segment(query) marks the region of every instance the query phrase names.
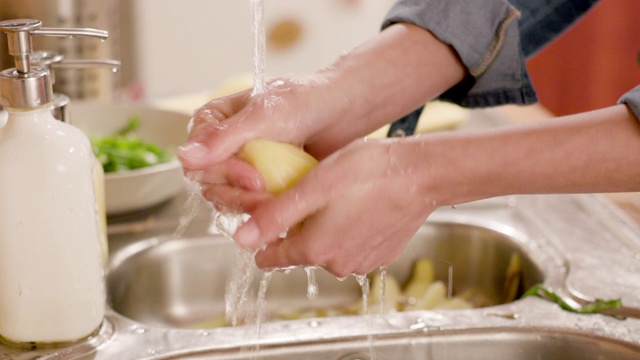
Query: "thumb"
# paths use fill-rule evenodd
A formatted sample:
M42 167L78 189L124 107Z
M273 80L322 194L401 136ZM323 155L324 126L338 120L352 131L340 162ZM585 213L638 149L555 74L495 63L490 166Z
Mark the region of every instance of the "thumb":
M312 214L323 206L323 196L320 196L313 192L309 192L303 193L303 188L298 186L300 182L288 190L273 199L263 202L250 213L251 218L240 227L234 235L234 240L242 247L250 249L257 249L278 239L281 234L286 231L294 231L295 227ZM304 177L301 181L301 183L305 181ZM299 200L304 197L304 201Z

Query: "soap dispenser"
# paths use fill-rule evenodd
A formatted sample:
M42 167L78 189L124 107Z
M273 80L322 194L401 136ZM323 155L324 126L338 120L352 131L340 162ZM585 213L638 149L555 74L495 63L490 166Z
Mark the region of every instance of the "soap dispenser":
M83 339L97 332L105 315L105 291L100 251L98 219L92 169L95 163L89 140L81 130L55 119L51 114L53 98L51 75L49 70L30 66L29 55L32 51L31 36L90 36L104 39L108 36L107 32L91 29L64 29L44 28L39 20L21 19L0 22L0 30L7 34L9 53L15 60L15 67L0 72L0 103L8 113L7 123L0 129L0 339L14 345L44 346L65 344Z
M120 68L120 61L108 59L64 59L64 56L57 52L53 51L39 51L33 51L29 56L31 65L43 69L48 69L50 72L51 85L55 85L55 68L78 69L82 69L100 67L108 67L114 72ZM108 241L107 226L105 182L105 176L101 162L95 157L93 169L94 186L98 211L99 230L102 260L103 267L108 264ZM70 111L68 107L71 99L65 94L53 92L53 106L52 113L55 118L66 123L72 124Z

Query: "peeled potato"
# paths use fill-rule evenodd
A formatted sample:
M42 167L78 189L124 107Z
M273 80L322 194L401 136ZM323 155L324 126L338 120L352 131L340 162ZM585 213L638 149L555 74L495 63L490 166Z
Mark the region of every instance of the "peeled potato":
M371 308L375 306L379 306L383 301L382 307L383 306L382 312L386 314L387 313L397 310L402 299L403 294L400 286L397 280L392 275L388 274L386 275L384 284L382 283L382 279L379 273L372 277L368 302L368 306ZM382 294L383 287L384 285L384 294Z
M405 287L404 294L407 298L413 297L414 299L418 299L423 295L430 284L434 282L435 278L435 270L432 261L425 259L418 259L413 265L411 277Z
M416 299L416 304L408 304L404 309L408 311L417 310L429 310L434 308L441 302L446 299L447 293L447 289L445 284L441 281L435 281L428 286L424 293L421 297Z
M262 139L255 139L246 143L238 154L238 157L252 165L262 176L265 182L266 190L275 194L279 194L294 184L310 170L317 165L318 161L299 147L286 143Z

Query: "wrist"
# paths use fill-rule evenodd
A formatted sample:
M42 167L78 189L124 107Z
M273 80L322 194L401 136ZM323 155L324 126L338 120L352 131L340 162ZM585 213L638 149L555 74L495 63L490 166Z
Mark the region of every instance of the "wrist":
M379 35L338 59L333 66L321 71L322 76L327 77L341 95L350 100L344 113L349 118L361 122L366 120L364 135L409 113L461 81L466 74L466 69L453 48L442 42L429 31L411 24L395 24L384 30Z

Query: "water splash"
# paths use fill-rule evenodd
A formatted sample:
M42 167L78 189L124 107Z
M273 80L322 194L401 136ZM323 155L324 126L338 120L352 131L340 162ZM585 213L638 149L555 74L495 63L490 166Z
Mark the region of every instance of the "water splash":
M369 351L369 355L371 360L375 360L375 354L373 344L373 335L372 337L373 329L373 319L371 314L368 309L368 299L370 288L369 286L370 284L368 277L365 275L361 275L353 274L361 288L362 294L362 311L363 315L368 315L369 330L370 330L367 336L368 340Z
M251 322L255 308L249 305L249 299L252 298L251 293L251 286L255 276L256 268L254 260L255 251L238 248L236 252L235 262L232 268L232 272L225 291L225 302L226 318L228 322L235 326L245 323Z
M318 293L318 287L316 277L316 267L312 266L309 266L304 268L304 269L307 274L307 279L308 283L307 290L307 297L309 300L313 300L317 297Z
M196 181L200 174L195 172L184 178L187 186L187 199L183 207L184 210L179 219L179 224L172 236L173 239L177 239L181 238L191 222L198 213L202 198L201 193L201 185Z
M258 340L261 334L261 329L262 325L266 318L266 294L268 286L272 277L272 271L266 271L263 275L260 285L258 294L256 302L257 313L256 318L256 334ZM256 350L259 350L259 343L256 347Z
M385 310L385 301L386 287L386 283L387 267L383 265L379 267L380 277L381 288L380 293L380 314L384 316Z
M357 281L361 288L362 296L362 313L364 314L368 313L368 307L369 285L369 280L366 275L362 275L354 274L353 276L355 277Z

